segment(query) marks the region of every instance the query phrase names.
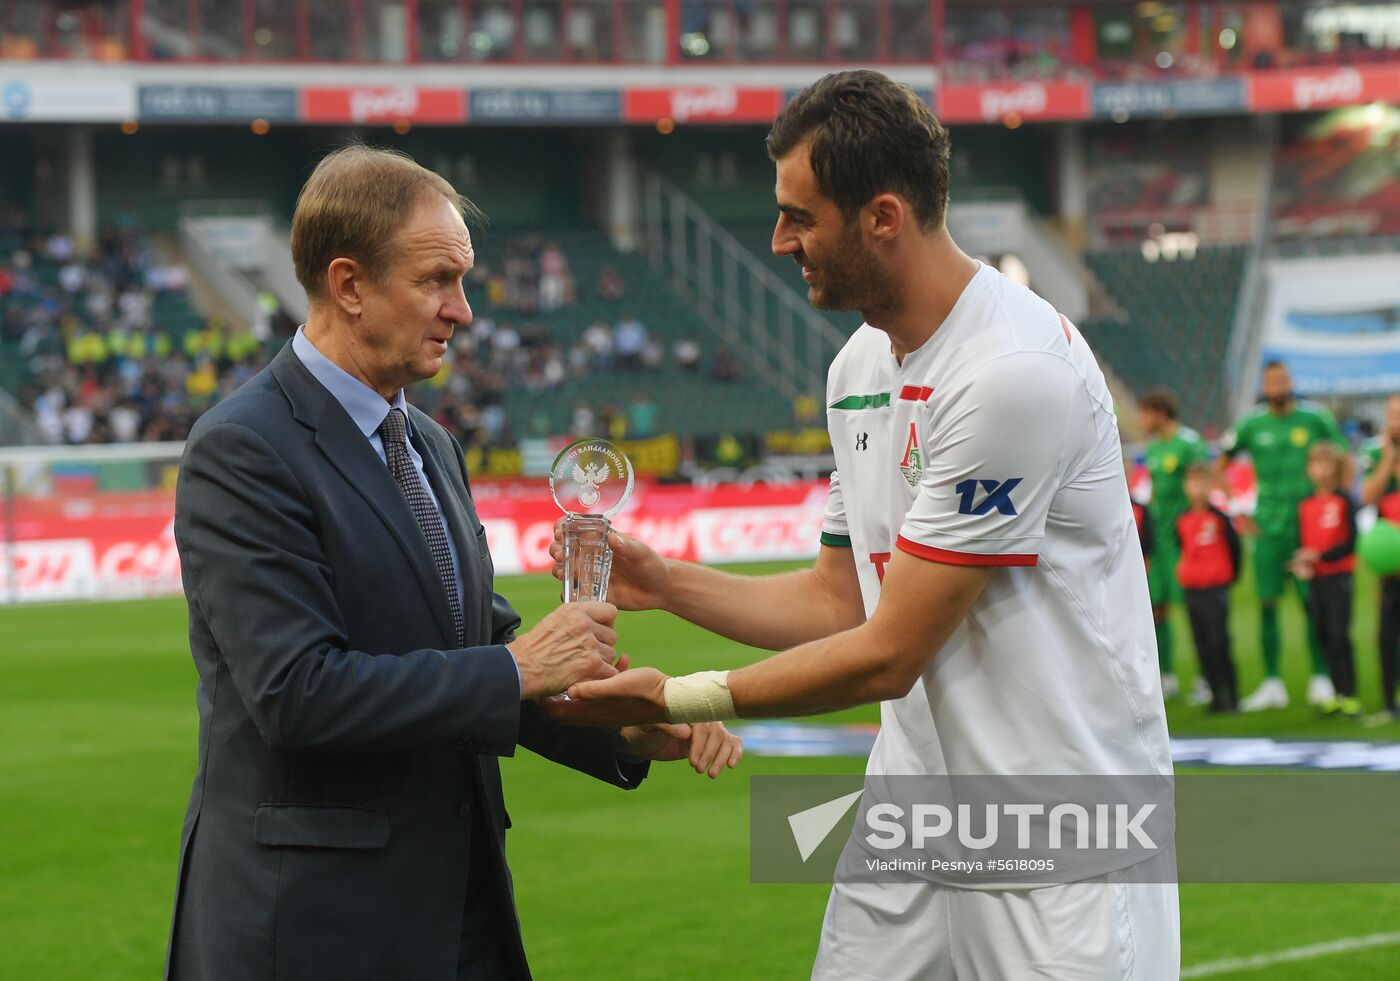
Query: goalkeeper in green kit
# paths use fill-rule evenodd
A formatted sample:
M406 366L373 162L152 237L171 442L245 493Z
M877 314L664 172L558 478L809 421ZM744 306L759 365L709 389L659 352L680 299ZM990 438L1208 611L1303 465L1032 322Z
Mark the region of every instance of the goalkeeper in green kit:
M1346 454L1349 447L1334 417L1324 408L1295 399L1290 371L1281 361L1269 361L1264 367L1262 392L1265 404L1250 414L1222 438L1222 455L1217 462L1217 475L1222 477L1228 459L1242 452L1250 455L1257 479L1257 505L1250 530L1255 535L1254 570L1260 608L1261 646L1265 676L1259 688L1240 703L1244 712L1287 707L1290 699L1280 676L1280 639L1278 603L1291 576L1287 567L1299 545L1298 511L1300 502L1313 492L1305 469L1309 447L1320 440L1332 441ZM1306 630L1312 668L1307 693L1308 704L1320 705L1335 697L1320 645L1310 624ZM1306 583L1294 581L1306 616ZM1351 482L1350 456L1345 456L1344 484Z
M1139 399L1139 421L1149 439L1145 453L1145 463L1151 479L1152 491L1148 510L1151 526L1158 530L1148 562L1149 590L1156 632L1163 696L1170 699L1179 693L1179 686L1174 667L1174 642L1171 619L1171 605L1183 603L1183 592L1177 578L1179 546L1175 531L1177 520L1189 507L1184 487L1184 477L1191 463L1209 463L1210 452L1201 435L1178 421L1178 403L1174 394L1165 388L1154 388ZM1198 677L1198 690L1191 702L1204 704L1210 697L1202 679Z

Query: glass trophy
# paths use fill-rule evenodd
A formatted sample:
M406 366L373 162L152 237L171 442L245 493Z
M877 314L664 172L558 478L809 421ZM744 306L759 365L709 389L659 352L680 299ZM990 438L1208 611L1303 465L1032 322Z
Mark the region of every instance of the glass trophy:
M628 502L634 486L634 469L625 454L613 444L600 438L584 438L565 447L555 459L550 476L550 487L556 503L566 515L563 532L563 598L566 603L606 599L612 556L608 541L612 518Z

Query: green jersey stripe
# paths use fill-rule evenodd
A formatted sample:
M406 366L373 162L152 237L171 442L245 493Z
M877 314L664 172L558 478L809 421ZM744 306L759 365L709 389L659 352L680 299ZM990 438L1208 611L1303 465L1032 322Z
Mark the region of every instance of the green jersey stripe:
M837 535L825 532L820 533L820 543L825 546L843 548L848 548L852 547L851 537L847 536Z
M886 407L890 405L891 397L889 392L869 395L854 395L845 397L831 404L828 408L844 410L855 410Z

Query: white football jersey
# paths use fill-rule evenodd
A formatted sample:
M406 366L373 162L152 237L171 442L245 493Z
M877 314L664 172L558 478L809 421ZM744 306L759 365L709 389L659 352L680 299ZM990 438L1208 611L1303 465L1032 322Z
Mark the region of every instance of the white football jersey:
M823 544L852 547L867 616L877 608L886 565L895 548L938 563L1002 567L906 696L881 704L882 727L869 763L869 774L1158 775L1172 772L1144 564L1125 481L1118 429L1105 379L1081 334L1043 299L983 264L934 336L899 364L883 331L863 324L835 359L828 376L828 423L837 461L822 533Z

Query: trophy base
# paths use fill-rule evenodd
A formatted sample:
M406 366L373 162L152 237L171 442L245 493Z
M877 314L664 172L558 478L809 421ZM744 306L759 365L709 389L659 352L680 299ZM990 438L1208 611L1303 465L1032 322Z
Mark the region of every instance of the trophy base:
M605 516L569 514L565 519L563 533L564 560L563 591L564 602L604 601L606 597L612 560L612 551L608 544L610 521Z

